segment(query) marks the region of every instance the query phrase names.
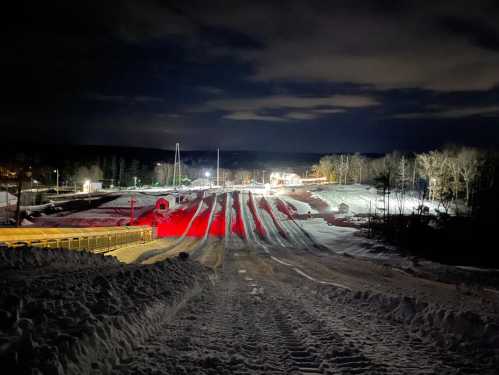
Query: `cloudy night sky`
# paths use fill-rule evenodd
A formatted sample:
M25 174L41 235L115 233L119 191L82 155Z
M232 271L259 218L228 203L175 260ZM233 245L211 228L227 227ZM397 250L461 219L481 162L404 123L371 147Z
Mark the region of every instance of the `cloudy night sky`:
M381 152L395 149L421 151L451 143L489 147L499 144L499 3L495 1L195 1L85 1L18 2L17 9L4 13L3 20L1 72L4 98L0 118L3 142L66 143L171 148L179 141L184 149L215 149L314 152Z

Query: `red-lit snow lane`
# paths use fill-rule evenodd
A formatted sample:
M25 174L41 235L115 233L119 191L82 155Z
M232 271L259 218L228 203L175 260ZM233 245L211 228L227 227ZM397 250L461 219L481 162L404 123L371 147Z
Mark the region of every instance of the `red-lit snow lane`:
M253 218L256 228L256 230L258 234L261 239L266 239L267 235L265 228L259 216L258 217L257 209L255 204L253 195L250 190L249 195L248 206L252 214Z
M206 204L206 208L204 208L200 214L196 217L187 233L187 237L192 237L203 238L207 232L208 227L211 213L216 202L215 197L217 196L214 194L209 197L205 198L203 203Z
M278 198L275 198L275 201L277 209L285 215L291 220L293 220L296 213L296 208L289 203L290 202L285 202Z
M214 216L213 221L209 229L209 236L215 236L221 238L225 237L226 218L226 214L227 206L226 208L227 198L227 193L226 193L219 196L217 200L218 201L217 206L220 205L220 210L217 211Z
M268 201L263 197L262 196L259 203L259 207L263 209L268 213L272 220L277 230L282 237L286 239L288 238L287 232L285 231L280 222L275 216L271 207Z
M155 218L157 226L157 237L178 237L183 235L194 216L199 206L203 201L200 197L188 203L186 206L185 206L169 211L165 214L159 214L155 215ZM152 221L150 221L148 225L152 225Z
M233 206L232 206L236 213L235 220L233 221L231 231L238 236L243 239L247 238L243 219L242 215L241 200L241 194L239 191L235 191L232 193L233 201Z

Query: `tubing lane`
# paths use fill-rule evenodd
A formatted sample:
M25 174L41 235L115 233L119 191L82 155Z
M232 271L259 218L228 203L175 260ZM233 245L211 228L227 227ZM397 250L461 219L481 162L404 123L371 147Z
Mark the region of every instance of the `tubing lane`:
M241 207L242 215L248 235L248 239L253 246L261 247L264 251L268 253L267 246L260 240L258 235L255 234L256 230L254 221L250 218L248 212L247 213L249 204L244 204L243 192L239 198Z
M196 256L199 251L205 244L208 237L211 226L213 221L215 209L217 205L217 195L215 192L212 196L212 200L211 207L209 207L209 215L207 221L206 228L203 236L201 240L196 246L192 252L192 256Z
M274 225L279 233L283 238L288 239L288 235L283 227L280 222L275 215L270 204L264 196L260 200L259 207L266 211L270 216Z
M300 247L308 248L315 245L312 241L307 241L308 237L304 236L302 232L294 220L291 213L283 201L278 198L271 198L269 204L270 208L276 217L280 222L287 230L289 235L289 239L294 241L296 246L297 245Z
M273 244L283 247L289 247L289 244L283 235L284 231L279 233L279 228L273 220L272 216L267 209L269 207L265 207L265 201L262 202L263 197L258 201L257 197L253 196L255 203L255 207L257 207L258 216L261 220L263 224L267 231L268 239Z
M249 195L248 206L252 214L253 218L256 228L257 233L261 239L266 239L267 235L265 228L259 215L258 214L256 206L254 201L252 192L250 190Z
M232 214L233 210L232 203L233 205L232 198L232 193L228 192L226 194L225 208L226 206L225 213L225 231L224 242L226 247L228 245L227 244L231 237L232 233Z
M232 208L235 210L236 216L231 228L231 232L235 233L241 238L246 241L248 238L248 229L243 212L243 207L241 198L242 194L240 191L233 191L233 203Z
M312 247L319 249L325 249L325 247L321 244L307 231L300 225L298 223L294 218L289 209L286 202L278 198L274 198L275 200L277 209L289 218L288 222L291 222L288 224L296 229L295 233L297 233L296 238L300 238L304 243L306 238L310 242Z

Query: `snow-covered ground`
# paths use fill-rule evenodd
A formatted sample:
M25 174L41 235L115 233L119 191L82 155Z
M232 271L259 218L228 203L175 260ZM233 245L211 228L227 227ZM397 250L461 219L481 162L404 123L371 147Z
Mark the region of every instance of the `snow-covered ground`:
M348 257L319 255L298 249L270 249L271 256L253 247L224 247L222 240L204 247L198 258L202 263L205 253L222 251L222 260L213 271L194 261L175 258L148 265L122 265L113 257L61 250L31 249L1 250L0 255L0 277L7 282L0 289L0 358L3 367L15 373L54 374L301 374L496 374L499 359L498 302L484 292L463 291L441 282L432 282L382 266Z
M348 205L348 211L347 215L357 215L361 214L376 213L381 214L380 210L383 206L382 197L377 194L376 188L366 185L353 184L355 185L325 185L313 190L314 195L326 201L334 211L338 211L342 203ZM422 203L420 199L407 193L404 198L398 197L396 193L392 192L389 198L389 203L390 213L397 214L401 212L405 214L410 214L417 211L417 209ZM434 213L438 206L437 202L425 200L423 204L429 208L430 212Z
M499 294L494 287L499 284L499 277L494 272L418 263L394 255L380 244L359 236L357 228L327 223L323 205L315 209L298 195L216 191L200 195L184 192L193 200L190 211L181 206L169 213L177 213L180 237L165 238L146 245L113 250L112 257L72 251L41 249L0 249L0 363L14 368L14 373L61 374L280 374L496 374L499 366ZM151 207L162 193L128 192L117 199L91 211L127 215L131 195L136 195L138 207ZM338 200L349 200L355 208L355 189ZM195 261L175 258L181 251L188 252ZM207 238L214 225L219 229ZM137 263L123 265L118 260Z

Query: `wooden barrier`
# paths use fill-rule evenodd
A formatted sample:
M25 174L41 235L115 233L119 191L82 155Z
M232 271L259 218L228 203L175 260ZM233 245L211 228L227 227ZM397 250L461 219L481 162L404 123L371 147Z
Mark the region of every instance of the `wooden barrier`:
M153 240L153 231L151 227L145 226L121 226L119 227L101 227L79 228L0 228L0 245L11 247L29 246L47 248L62 248L72 250L86 250L97 253L101 253L113 250L117 248L129 245L148 242Z

